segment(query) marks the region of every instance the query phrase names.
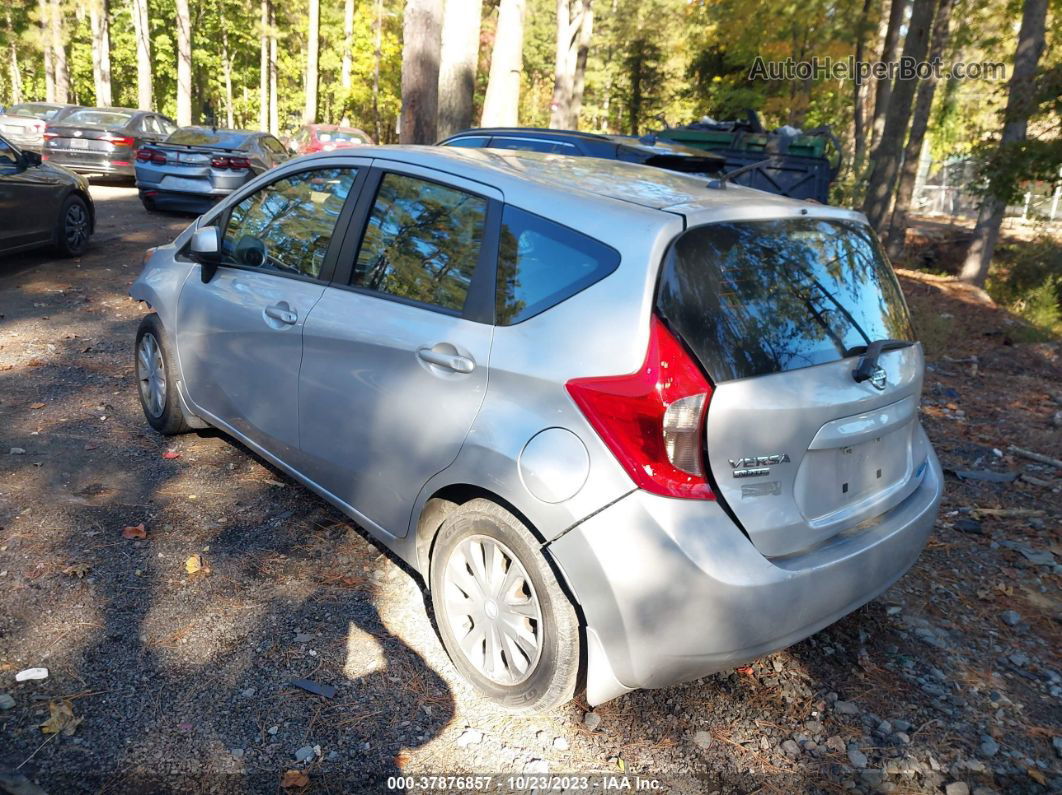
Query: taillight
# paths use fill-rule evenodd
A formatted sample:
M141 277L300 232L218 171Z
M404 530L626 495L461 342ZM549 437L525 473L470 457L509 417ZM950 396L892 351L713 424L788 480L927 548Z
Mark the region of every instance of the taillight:
M211 166L215 168L222 169L242 170L250 168L250 162L247 158L241 157L232 157L214 156L211 160Z
M167 157L165 153L159 150L147 148L141 148L136 151L136 160L140 162L150 162L157 165L165 165L167 162Z
M712 389L699 367L655 314L651 321L648 350L644 363L636 372L628 375L571 379L566 385L569 394L638 487L663 496L706 499L716 498L707 479L704 447L706 414Z
M43 139L53 139L59 137L58 133L45 131L43 134Z
M114 133L105 133L100 136L100 140L106 141L118 146L131 146L135 143L135 139L131 137L113 134Z
M152 150L143 148L137 150L135 157L138 162L150 162L152 154Z

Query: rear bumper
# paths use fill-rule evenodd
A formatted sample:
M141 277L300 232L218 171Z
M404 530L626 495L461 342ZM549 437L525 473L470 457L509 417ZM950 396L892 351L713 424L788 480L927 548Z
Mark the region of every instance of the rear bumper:
M808 551L784 558L768 559L756 549L716 502L670 499L636 491L572 529L548 547L583 610L587 626L588 656L587 696L591 703L600 703L635 688L652 688L692 680L786 647L822 629L882 593L911 567L920 553L935 522L942 492L942 471L931 451L919 486L907 499L876 519L872 526L837 536Z
M188 193L160 190L150 186L146 186L138 181L140 199L152 202L156 208L193 212L201 214L209 209L228 193L216 194L204 194Z
M105 155L88 152L69 152L59 149L45 149L43 155L48 162L60 165L77 173L96 174L135 177L134 168L131 161L122 159L117 163Z

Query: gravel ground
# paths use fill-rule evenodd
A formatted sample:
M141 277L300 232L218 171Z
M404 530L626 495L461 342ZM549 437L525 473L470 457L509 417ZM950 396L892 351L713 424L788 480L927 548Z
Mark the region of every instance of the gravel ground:
M458 679L436 636L419 582L364 537L346 518L233 441L213 432L163 439L144 423L135 393L131 345L143 309L125 296L146 247L172 238L190 219L143 212L131 188L93 186L101 221L93 249L80 261L55 260L45 253L0 260L0 790L28 792L183 790L294 791L334 791L382 791L388 775L495 773L494 786L520 773L593 774L596 788L623 774L661 780L655 791L693 792L808 791L989 793L1062 791L1062 678L1059 651L1062 470L1011 454L1010 444L1056 456L1062 448L1062 359L1058 345L1010 345L1011 321L975 292L940 279L905 272L904 287L931 346L923 418L947 469L1019 473L1009 484L949 477L944 510L935 535L915 568L882 598L785 652L688 685L626 695L589 713L578 701L542 718L512 718L479 699ZM329 699L290 685L302 678L336 688ZM16 672L47 666L47 679L16 683Z

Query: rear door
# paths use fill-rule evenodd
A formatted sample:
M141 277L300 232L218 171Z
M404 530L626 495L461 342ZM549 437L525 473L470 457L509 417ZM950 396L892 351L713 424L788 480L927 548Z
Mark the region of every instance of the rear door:
M501 194L497 190L425 169L377 160L338 263L335 283L327 289L307 321L299 400L301 439L313 479L376 526L395 537L405 535L413 503L424 482L453 462L484 397L492 332L493 288Z
M14 248L50 240L58 222L59 206L65 194L61 177L52 171L26 165L16 149L0 137L0 227L0 249Z
M881 515L918 488L930 449L917 419L923 369L922 353L914 338L902 293L871 229L859 221L800 218L715 223L690 229L673 245L663 267L658 292L658 310L698 358L715 385L707 416L707 452L718 493L765 556L793 554ZM859 383L853 377L863 347L885 337L911 344L882 354L873 378Z
M245 196L215 220L223 229L223 263L209 283L202 283L198 267L192 269L179 298L176 322L177 346L188 394L196 408L297 468L299 444L298 415L298 381L303 351L303 327L311 310L321 297L335 261L334 232L344 214L348 197L357 196L358 177L367 161L344 160L341 164L322 164L285 175Z

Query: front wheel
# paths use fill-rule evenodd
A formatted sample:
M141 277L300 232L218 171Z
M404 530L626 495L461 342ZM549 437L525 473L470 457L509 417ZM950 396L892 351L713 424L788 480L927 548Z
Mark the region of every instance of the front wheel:
M440 528L430 566L431 595L440 635L454 665L478 691L509 711L519 713L542 712L569 701L575 691L580 659L579 624L573 607L539 549L539 543L524 524L501 506L484 499L471 500L453 511Z
M156 314L149 314L143 318L137 331L135 357L135 369L140 400L146 419L155 430L165 435L171 435L185 432L191 429L182 413L174 377L174 358L170 353L163 327Z
M61 255L67 257L74 257L81 256L87 249L91 232L91 217L86 202L82 197L75 194L67 197L62 206L57 223L56 238L56 247Z

